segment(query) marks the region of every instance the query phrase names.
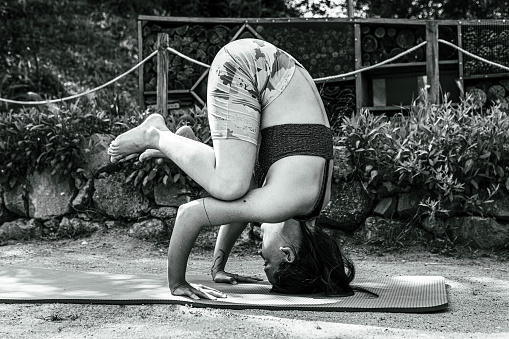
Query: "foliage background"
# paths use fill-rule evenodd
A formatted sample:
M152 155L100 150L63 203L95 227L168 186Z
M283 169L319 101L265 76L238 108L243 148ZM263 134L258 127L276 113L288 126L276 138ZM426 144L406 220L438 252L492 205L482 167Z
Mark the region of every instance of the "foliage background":
M136 18L138 14L155 15L207 17L275 17L326 16L333 12L346 17L346 0L171 0L132 0L128 1L116 0L0 0L0 97L18 100L44 98L55 98L70 94L79 93L104 83L124 71L137 62L137 49ZM505 0L472 1L452 0L441 1L433 0L356 0L355 5L355 15L361 17L445 19L503 18L509 15L509 6ZM135 72L88 98L103 110L129 110L136 106L136 96L137 80ZM0 111L17 107L0 104Z
M136 16L140 14L207 17L272 17L325 16L333 6L339 8L345 13L346 1L320 0L313 1L293 0L136 0L129 1L114 0L0 0L0 97L21 100L56 98L71 94L79 93L102 84L128 69L138 61ZM76 142L92 132L117 133L136 124L144 117L137 104L137 76L134 72L108 87L75 102L59 106L28 107L0 104L1 123L0 156L3 183L12 187L25 174L48 165L57 171L76 173L78 169ZM504 0L465 3L458 0L437 1L411 0L357 0L355 15L365 17L419 18L450 19L499 18L509 15L509 9ZM170 181L185 184L188 179L176 169L162 163L139 164L129 161L125 170L129 172L129 179L150 194L153 183ZM479 169L483 175L506 187L506 157L497 156L505 148L478 154L492 167ZM352 149L361 170L357 174L373 185L381 178L381 169L374 175L372 152ZM190 124L204 141L208 141L206 123L198 110L182 121L168 121L174 130L182 124ZM413 163L400 164L393 173L398 173L407 178L431 185L441 185L435 180L427 179L403 168L426 162L421 159L414 159ZM470 180L464 186L461 196L474 197L479 187L484 191L491 187L482 181ZM505 122L505 116L488 115L488 120L482 122L468 121L483 126L498 120ZM438 178L445 170L434 162L429 170ZM449 164L448 171L461 171L467 164L457 163L454 168ZM363 121L364 125L371 123L376 135L381 127L369 121ZM422 125L424 121L417 119L411 123ZM463 136L476 131L461 130ZM344 130L345 135L356 134L351 130ZM479 150L486 144L476 144ZM457 195L446 193L447 198ZM368 173L365 166L372 166ZM375 119L367 116L362 119ZM417 148L408 153L414 154Z

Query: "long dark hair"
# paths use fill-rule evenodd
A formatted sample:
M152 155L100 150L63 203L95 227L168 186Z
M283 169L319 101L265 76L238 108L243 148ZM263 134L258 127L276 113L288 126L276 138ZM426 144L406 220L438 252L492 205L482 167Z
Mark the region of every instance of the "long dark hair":
M353 289L349 286L355 275L355 268L353 262L344 255L336 241L330 236L316 223L315 227L311 230L307 227L305 222L300 222L300 226L302 233L302 240L299 246L293 248L296 254L295 260L291 263L283 262L274 276L276 282L273 286L271 291L276 293L299 294L324 293L331 295L353 295Z

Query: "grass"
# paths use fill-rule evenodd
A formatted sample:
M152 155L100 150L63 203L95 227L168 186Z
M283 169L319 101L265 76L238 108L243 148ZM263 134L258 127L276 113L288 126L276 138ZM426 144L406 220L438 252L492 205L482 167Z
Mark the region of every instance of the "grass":
M69 94L76 94L105 83L137 63L137 22L135 16L127 14L122 16L107 13L88 1L50 1L32 0L25 3L24 8L19 2L4 9L10 20L10 25L6 30L11 35L6 37L10 44L9 51L0 57L0 71L6 71L6 77L0 83L0 96L15 99L25 99L27 92L32 92L43 98L56 98ZM115 104L115 99L120 97L131 105L137 96L137 76L134 72L110 86L89 96L89 100L93 101L102 108L112 109Z

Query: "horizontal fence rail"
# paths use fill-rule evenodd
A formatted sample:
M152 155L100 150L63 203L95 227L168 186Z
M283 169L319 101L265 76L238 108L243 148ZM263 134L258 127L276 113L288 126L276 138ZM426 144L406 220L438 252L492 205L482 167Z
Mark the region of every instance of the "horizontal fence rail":
M160 52L160 50L154 50L151 54L127 71L102 85L79 94L57 99L34 101L22 101L0 98L0 102L24 105L38 105L63 102L81 97L90 94L103 88L117 81L132 72ZM376 64L343 74L319 78L314 79L315 82L326 82L355 75L381 66L394 61L404 56L425 45L428 41L424 41L419 44L395 56ZM463 53L482 62L488 63L493 66L501 68L509 71L509 67L493 62L469 52L456 45L442 39L438 39L439 42L454 48ZM176 50L170 47L166 47L166 50L194 63L206 68L210 68L210 66L187 56Z

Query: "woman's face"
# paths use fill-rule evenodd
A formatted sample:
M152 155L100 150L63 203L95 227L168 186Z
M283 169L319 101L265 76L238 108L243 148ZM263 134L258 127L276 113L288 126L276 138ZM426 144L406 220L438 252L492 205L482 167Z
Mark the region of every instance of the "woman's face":
M281 263L285 261L290 262L294 261L295 255L294 248L298 247L300 243L300 226L298 222L292 219L279 223L265 223L261 225L262 246L259 253L264 261L264 270L269 281L273 286L275 282L274 275L277 271Z

